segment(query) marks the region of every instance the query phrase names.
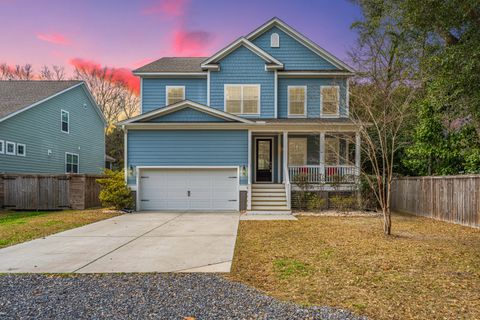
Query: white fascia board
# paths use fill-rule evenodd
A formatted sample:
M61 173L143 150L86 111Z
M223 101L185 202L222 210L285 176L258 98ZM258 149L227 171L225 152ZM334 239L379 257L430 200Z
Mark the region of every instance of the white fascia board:
M205 77L207 76L207 72L135 72L132 74L142 77Z
M279 18L275 17L264 24L246 36L247 40L253 40L265 31L269 29L274 26L278 27L298 41L314 52L318 55L324 58L328 61L341 69L344 69L351 72L355 72L353 68L352 68L318 45L303 35L281 20Z
M267 62L275 63L278 66L283 68L283 64L272 56L243 37L241 37L226 47L215 54L204 62L201 66L203 68L207 68L215 66L214 62L221 59L237 49L239 47L243 45L244 46Z
M189 107L205 113L225 119L230 120L237 121L243 123L254 123L253 121L222 111L206 106L197 103L189 100L184 100L171 105L171 106L160 108L127 120L118 123L118 125L123 125L130 124L137 121L141 120L145 120L174 112L181 109Z
M0 122L4 121L18 114L34 107L53 98L62 94L66 92L82 85L84 85L84 82L81 82L61 91L54 94L36 102L21 109L9 114L4 117L0 119ZM95 102L95 100L93 100L94 105L98 107L98 106ZM103 113L102 115L102 120L104 120ZM90 98L92 96L89 96L89 100Z
M339 72L317 71L310 71L312 72L306 71L278 71L278 76L283 78L292 77L351 77L355 75L354 73L348 72Z

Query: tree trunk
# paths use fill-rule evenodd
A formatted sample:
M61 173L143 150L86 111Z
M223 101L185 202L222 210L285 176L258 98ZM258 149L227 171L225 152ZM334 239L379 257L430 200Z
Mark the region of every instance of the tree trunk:
M391 235L391 212L389 206L388 206L383 209L384 223L384 234L387 235Z

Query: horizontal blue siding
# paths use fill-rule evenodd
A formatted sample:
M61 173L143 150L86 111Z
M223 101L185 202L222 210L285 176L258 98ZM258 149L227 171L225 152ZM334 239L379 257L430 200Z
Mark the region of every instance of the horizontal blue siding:
M245 47L241 46L224 58L219 63L220 67L220 71L212 71L210 75L211 87L211 107L224 111L224 84L260 84L261 88L261 97L260 118L272 118L274 115L274 72L265 70L265 61ZM244 116L248 118L253 116Z
M128 166L138 167L139 166L248 166L248 132L244 130L159 130L128 130ZM129 176L129 184L135 184L135 176ZM247 180L244 176L240 183L245 184Z
M207 104L207 82L206 78L180 78L176 79L168 78L143 78L142 83L142 112L145 113L154 109L165 106L166 98L166 86L185 86L185 99L203 104Z
M283 63L285 70L333 70L338 68L303 45L277 27L272 27L257 38L253 40L253 43ZM272 33L278 33L280 40L280 47L276 48L272 48L270 45L270 38Z
M278 106L279 110L278 115L279 118L288 118L288 86L307 86L307 118L320 118L320 87L322 86L335 85L340 86L340 117L347 117L346 102L346 79L313 78L304 79L300 78L278 78L278 91L279 95L278 100Z
M0 154L0 172L45 173L65 173L65 152L79 154L79 167L80 173L101 173L104 167L105 151L104 124L87 95L83 87L79 86L16 115L0 123L0 140L9 141L26 145L26 156ZM69 133L61 132L61 109L69 111ZM51 154L47 153L51 149Z
M225 120L194 109L188 107L178 111L170 113L166 115L151 119L147 122L154 122L158 123L167 122L225 122Z

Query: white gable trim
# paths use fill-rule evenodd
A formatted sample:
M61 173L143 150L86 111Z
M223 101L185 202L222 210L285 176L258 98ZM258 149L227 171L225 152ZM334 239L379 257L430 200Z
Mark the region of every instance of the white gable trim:
M83 85L83 87L84 91L89 99L96 109L96 111L104 124L106 126L107 123L105 118L103 114L95 100L86 86L86 85L83 81L79 83L61 91L54 94L36 102L21 109L9 114L2 118L0 118L0 122L2 122L16 115L32 108L45 102L66 92Z
M248 124L255 123L247 119L236 116L232 114L208 107L198 103L188 100L184 100L163 108L160 108L127 120L118 123L118 125L123 125L136 122L142 120L146 120L154 118L165 115L188 107L208 114L216 117Z
M201 67L206 69L215 67L215 63L229 54L234 51L241 46L245 47L257 55L264 60L269 63L273 63L276 67L283 68L283 64L272 56L255 45L243 37L241 37L229 45L212 56L201 64ZM268 67L273 67L272 65Z
M275 17L247 35L245 38L251 41L259 36L269 29L275 26L279 27L282 30L305 46L318 55L334 65L339 68L351 72L356 72L352 68L318 45L306 37L301 34L297 31L281 20L279 18Z

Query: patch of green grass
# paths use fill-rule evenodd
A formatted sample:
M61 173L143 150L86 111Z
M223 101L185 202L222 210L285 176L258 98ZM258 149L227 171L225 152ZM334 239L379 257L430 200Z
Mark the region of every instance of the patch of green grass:
M309 269L307 265L301 262L294 259L290 259L278 259L273 262L274 268L280 279L287 279L294 276L304 276L309 274Z
M67 210L63 211L44 211L24 212L0 211L0 248L38 238L44 237L51 234L70 229L118 215L116 212L100 210Z

